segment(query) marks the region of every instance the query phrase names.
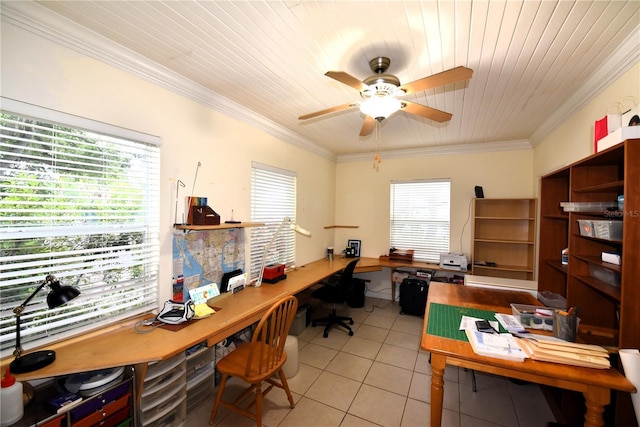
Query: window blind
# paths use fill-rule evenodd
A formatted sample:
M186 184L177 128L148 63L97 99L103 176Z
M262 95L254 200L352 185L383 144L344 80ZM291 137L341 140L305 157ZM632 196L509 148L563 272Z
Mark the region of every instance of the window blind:
M413 249L415 260L439 263L440 252L449 252L450 224L450 180L422 180L420 181L395 181L390 184L390 245L399 249Z
M157 304L159 206L159 140L154 137L14 101L3 100L0 118L0 289L0 335L2 356L10 354L15 344L15 317L12 310L26 299L48 274L52 274L64 285L76 286L82 295L65 305L50 311L46 303L47 287L41 290L21 315L21 341L25 350L85 332L155 308Z
M251 222L265 223L265 227L256 227L251 229L251 278L258 278L265 246L270 242L284 218L288 217L295 222L296 202L296 173L253 162L252 166L251 185ZM284 227L271 247L267 255L265 265L279 263L288 266L293 265L295 261L295 231L287 227Z

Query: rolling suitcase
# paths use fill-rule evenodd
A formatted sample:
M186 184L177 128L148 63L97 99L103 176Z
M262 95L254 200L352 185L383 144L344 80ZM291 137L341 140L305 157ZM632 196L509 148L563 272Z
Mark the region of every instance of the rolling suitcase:
M401 283L399 289L399 294L400 314L409 314L424 317L426 305L429 284L427 280L412 278L405 278Z

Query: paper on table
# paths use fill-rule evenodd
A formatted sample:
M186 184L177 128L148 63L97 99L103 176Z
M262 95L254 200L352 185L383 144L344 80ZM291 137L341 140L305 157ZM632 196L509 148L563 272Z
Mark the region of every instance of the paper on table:
M619 353L626 377L637 389L636 393L632 393L631 396L637 419L640 419L640 353L638 349L620 349Z
M520 347L512 335L507 333L503 334L493 334L483 333L476 330L468 329L465 332L472 347L473 351L477 354L485 356L518 361L522 361L528 356Z
M496 319L500 322L504 329L510 332L520 332L522 333L526 332L524 327L520 323L515 316L501 313L496 313L495 315Z

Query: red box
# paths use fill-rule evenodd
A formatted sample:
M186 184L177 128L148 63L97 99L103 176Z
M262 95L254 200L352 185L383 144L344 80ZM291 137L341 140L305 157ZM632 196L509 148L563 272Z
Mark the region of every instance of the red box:
M282 264L273 264L264 267L263 274L263 281L270 283L274 283L282 279L286 278L285 273L285 266Z

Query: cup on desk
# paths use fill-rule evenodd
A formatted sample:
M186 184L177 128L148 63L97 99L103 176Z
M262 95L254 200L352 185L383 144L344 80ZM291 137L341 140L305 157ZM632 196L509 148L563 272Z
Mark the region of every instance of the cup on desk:
M554 315L553 336L570 342L575 342L577 333L577 315L574 311L569 312L562 310L554 310Z
M333 261L333 257L334 249L333 247L328 247L327 250L327 257L329 261Z

